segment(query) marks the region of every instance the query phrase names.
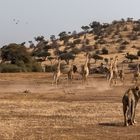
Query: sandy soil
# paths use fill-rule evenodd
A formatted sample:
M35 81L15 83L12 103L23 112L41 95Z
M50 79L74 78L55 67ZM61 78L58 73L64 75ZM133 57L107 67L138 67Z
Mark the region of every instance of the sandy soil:
M136 115L136 119L138 123L134 126L126 127L123 126L123 116L121 99L126 89L131 86L130 82L131 76L127 75L125 85L119 82L117 86L110 88L104 78L100 76L90 76L88 83L84 85L82 85L80 80L75 80L70 84L67 83L67 80L63 79L58 86L52 85L52 81L51 74L41 73L28 73L22 74L0 74L0 136L0 140L102 140L128 140L132 139L139 140L140 136L139 129L140 131L140 105L138 105Z

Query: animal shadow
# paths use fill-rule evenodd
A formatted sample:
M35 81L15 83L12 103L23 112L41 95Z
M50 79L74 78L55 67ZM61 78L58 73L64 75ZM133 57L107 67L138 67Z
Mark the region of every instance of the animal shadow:
M107 122L103 123L99 123L100 126L105 126L118 127L122 127L123 125L123 123L119 122L115 122L107 123L109 122L105 123Z

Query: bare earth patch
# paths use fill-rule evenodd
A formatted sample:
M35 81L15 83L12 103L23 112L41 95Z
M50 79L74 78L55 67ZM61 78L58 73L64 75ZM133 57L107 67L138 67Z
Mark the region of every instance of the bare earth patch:
M1 79L0 80L0 140L102 140L100 139L109 140L115 140L140 139L140 105L138 105L136 115L136 119L138 123L134 126L127 127L123 127L123 115L121 99L123 94L130 84L130 79L128 78L127 82L124 86L120 83L115 87L110 88L104 78L102 78L91 76L89 79L88 84L82 85L80 80L74 80L71 85L67 84L67 80L61 80L60 85L56 86L50 84L52 83L51 74L41 73L29 73L25 74L0 74Z

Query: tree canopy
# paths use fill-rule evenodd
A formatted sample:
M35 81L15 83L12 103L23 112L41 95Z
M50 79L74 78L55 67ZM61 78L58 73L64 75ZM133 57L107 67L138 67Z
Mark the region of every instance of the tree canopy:
M33 72L42 71L41 65L40 64L35 61L37 60L33 60L31 56L27 51L26 47L20 44L13 43L2 47L1 50L1 52L2 62L9 61L11 62L9 64L3 63L0 65L0 71L3 72Z
M22 44L18 44L12 43L14 44L10 44L6 46L2 47L1 52L1 56L3 61L11 61L12 64L15 64L19 61L23 61L25 63L29 63L31 61L31 57L27 51L25 46L21 45Z

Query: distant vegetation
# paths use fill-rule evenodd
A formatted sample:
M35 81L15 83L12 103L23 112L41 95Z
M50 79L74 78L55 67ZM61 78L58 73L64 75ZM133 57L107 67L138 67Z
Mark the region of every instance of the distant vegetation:
M10 44L7 46L5 46L1 48L1 54L2 62L0 66L0 71L3 72L33 72L42 71L41 65L38 64L36 60L32 58L30 54L27 52L27 48L22 44Z
M103 60L104 57L109 54L121 53L125 53L125 58L131 62L136 59L140 56L140 20L134 20L131 18L127 18L126 20L122 19L118 21L115 20L110 23L102 23L95 21L92 22L88 25L84 25L81 27L82 31L78 33L77 31L69 32L63 31L58 34L58 39L55 35L51 35L49 39L47 39L43 36L34 37L34 41L28 41L29 45L28 48L24 42L20 44L13 43L6 45L1 48L1 57L0 72L39 72L44 70L44 66L42 66L42 62L46 61L50 62L50 65L45 65L46 68L52 68L53 63L56 58L60 58L62 60L68 65L70 61L74 61L76 57L86 52L91 52L95 55L90 56L96 61L99 60ZM128 53L133 48L135 54Z

